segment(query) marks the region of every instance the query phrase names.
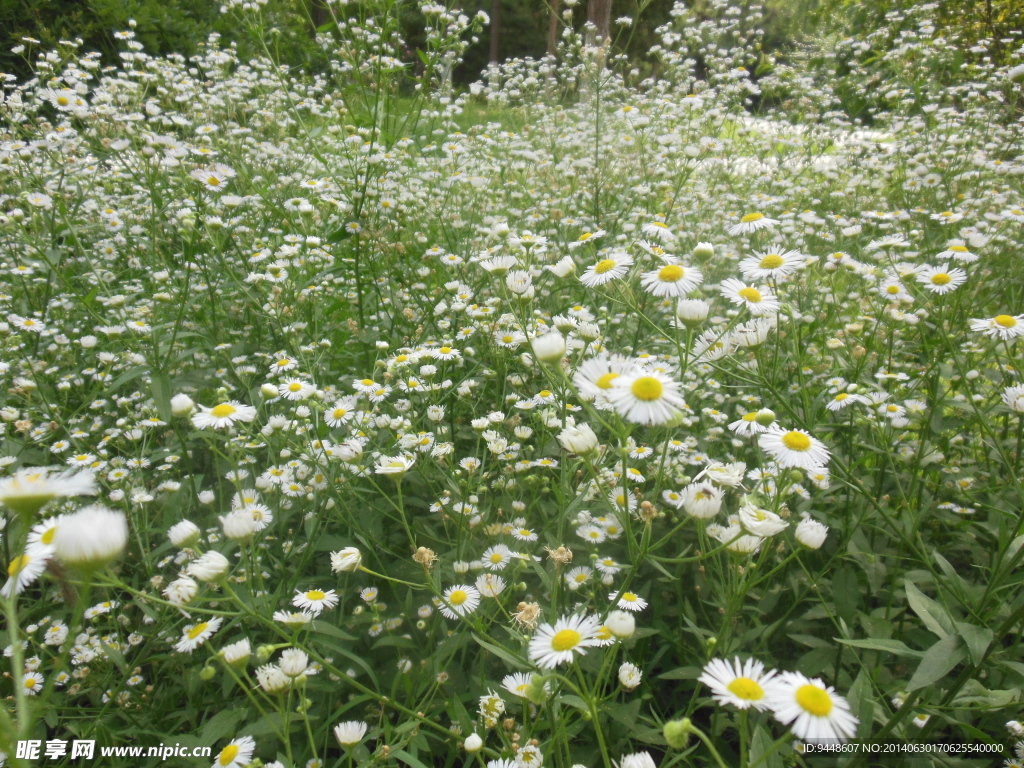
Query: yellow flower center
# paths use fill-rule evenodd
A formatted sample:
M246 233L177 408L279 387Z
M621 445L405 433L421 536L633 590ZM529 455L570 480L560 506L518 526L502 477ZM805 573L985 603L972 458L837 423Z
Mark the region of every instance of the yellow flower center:
M636 602L638 596L631 592L626 592L621 595L621 599L630 602Z
M813 715L819 717L827 717L833 708L833 704L827 691L814 685L807 684L800 687L796 693L796 700L798 705L803 709Z
M597 379L596 384L600 389L610 389L612 385L613 380L619 377L619 373L610 372L603 375Z
M658 275L659 280L666 282L676 282L682 279L685 274L684 268L678 265L671 264L673 265L666 265L659 270Z
M606 626L602 626L597 630L596 635L597 639L604 641L608 640L612 638L612 634L610 629Z
M582 639L582 635L577 631L570 629L565 629L556 633L553 637L551 643L551 647L556 651L562 652L570 650L577 646Z
M545 389L540 392L539 395L542 398L547 398L551 396L551 391Z
M302 388L302 384L298 382L292 382L288 387L289 391L294 392L299 392Z
M750 223L758 221L764 218L764 215L760 213L752 213L744 215L741 219L741 223Z
M645 402L650 402L660 399L663 393L663 385L657 378L649 376L639 377L632 385L631 390L634 396L638 399Z
M727 684L727 689L736 696L741 699L751 701L756 701L760 700L765 696L764 691L760 684L751 678L743 677L739 677Z
M307 599L312 600L322 600L326 597L326 593L320 590L311 590L306 593Z
M449 597L449 601L452 605L457 606L464 604L468 599L468 593L465 591L460 589L452 592Z
M29 676L24 681L24 687L27 689L33 689L36 685L37 680L35 677Z
M760 303L762 300L762 294L756 289L749 286L738 291L738 295L745 300L751 303Z
M208 622L203 622L196 625L189 630L187 634L187 637L192 640L196 639L200 635L206 630L208 626Z
M595 273L599 274L603 274L613 269L617 266L617 262L613 259L604 259L595 266Z
M580 573L575 577L575 581L580 584L585 583L588 577L586 573Z
M450 347L444 346L439 349L440 354L450 354L452 350L451 349Z
M886 292L890 295L898 295L900 292L900 287L894 284L886 287Z
M362 385L367 386L371 386L375 383L373 380L369 379L363 379L361 382Z
M756 420L757 414L756 412L750 412L743 415L742 420L746 422L752 422Z
M836 395L834 399L837 401L842 401L848 398L850 394L846 393L840 393Z
M217 186L220 184L220 180L216 177L212 176L208 178L208 183L212 186Z
M26 567L30 561L29 555L20 555L13 558L8 567L8 576L13 577Z
M589 239L593 236L592 233L586 232L585 232L578 238L580 242L583 242Z
M759 263L759 269L776 269L784 265L782 257L776 254L766 254Z
M996 316L994 320L996 324L1004 328L1014 328L1018 323L1015 317L1003 314Z
M56 526L47 529L40 538L40 541L44 544L48 545L52 544L54 538L57 530Z
M504 558L501 553L496 552L491 555L489 559L492 564L498 564L502 562Z
M964 253L968 253L968 249L964 246L957 245L953 246L950 246L948 250L956 252Z
M220 752L217 762L222 766L226 766L232 763L240 750L239 746L235 744L230 744Z
M942 286L947 284L951 282L952 278L948 273L937 273L931 277L931 282L935 285Z
M798 451L806 451L810 449L811 445L811 438L799 431L788 431L782 438L782 442L785 447L791 450Z
M236 412L236 408L232 405L228 403L222 403L213 408L210 413L216 418L228 418Z

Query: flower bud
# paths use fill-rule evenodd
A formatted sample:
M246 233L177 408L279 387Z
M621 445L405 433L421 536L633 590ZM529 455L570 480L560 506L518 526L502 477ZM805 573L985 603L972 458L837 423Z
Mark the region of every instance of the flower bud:
M560 361L566 352L566 348L565 341L561 333L555 332L550 332L543 336L535 337L531 343L533 353L537 360L542 363L554 364Z
M663 731L664 737L669 746L675 749L684 749L689 742L692 726L689 718L684 718L680 720L669 721L665 725Z

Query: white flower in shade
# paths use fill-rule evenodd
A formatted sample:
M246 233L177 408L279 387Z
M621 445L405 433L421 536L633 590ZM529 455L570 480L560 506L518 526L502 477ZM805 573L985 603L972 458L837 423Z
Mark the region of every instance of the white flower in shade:
M769 229L780 222L767 217L763 214L759 212L754 212L743 215L739 222L731 227L728 231L730 236L752 233L764 229Z
M450 619L455 619L473 612L479 606L481 594L475 587L467 585L455 585L447 589L444 593L440 609L443 615Z
M333 609L338 603L338 598L335 590L330 590L324 591L317 589L311 589L304 592L297 590L292 602L294 606L318 615L325 609Z
M693 291L703 282L703 276L700 271L675 262L671 262L663 265L658 269L643 273L640 279L642 288L653 296L662 297L681 298Z
M626 420L635 423L650 425L664 424L672 419L687 405L679 392L679 383L659 371L638 371L617 377L606 394L615 411Z
M585 424L573 426L568 426L559 433L557 438L561 446L568 452L583 456L592 452L598 447L599 443L597 436L589 426Z
M217 631L222 623L222 619L218 617L214 617L205 621L197 623L186 628L183 632L183 636L175 646L175 650L181 653L185 652L190 653L196 648L205 643L205 641Z
M333 730L337 740L342 747L352 747L359 743L363 738L367 730L367 723L360 721L344 721L335 726Z
M279 663L279 667L284 674L291 678L296 678L306 673L308 668L308 655L300 649L293 648L289 648L282 651Z
M724 491L709 482L694 482L685 487L682 494L682 507L690 516L699 519L710 519L716 516L720 510L724 499Z
M64 472L52 474L53 470L46 468L23 468L6 478L0 479L0 503L21 514L27 516L35 513L48 502L57 498L84 495L91 495L97 492L92 472Z
M250 736L245 736L241 738L232 740L218 755L212 768L240 768L251 763L256 741Z
M561 333L557 331L553 331L541 336L534 337L531 341L531 347L535 358L542 363L548 363L550 364L559 362L565 354L566 350L565 340Z
M615 279L623 277L634 263L633 258L624 252L616 251L605 255L600 261L588 267L579 280L587 287L597 287Z
M635 753L622 755L617 765L620 768L656 768L656 765L650 753L645 751Z
M252 422L256 416L256 408L234 401L229 401L210 408L199 405L199 413L192 415L192 423L198 429L212 428L216 429L227 428L238 422Z
M992 338L996 338L1006 341L1015 338L1024 334L1024 315L1013 316L1002 314L989 319L973 319L969 321L972 332L983 333Z
M642 682L642 674L639 668L629 662L624 662L620 667L618 671L618 677L621 685L628 690L633 690Z
M220 654L225 662L234 666L241 666L246 664L251 654L251 646L248 638L244 638L221 648Z
M111 510L100 505L89 505L64 518L53 540L54 553L64 563L71 566L90 569L103 567L120 555L127 545L128 535L127 521L123 512Z
M7 567L8 579L0 591L0 596L5 598L10 596L12 589L14 594L20 594L26 587L34 582L45 570L50 555L44 551L29 551L21 555L13 557Z
M617 607L622 610L637 612L641 611L647 607L648 603L643 599L634 593L629 591L623 592L614 592L610 593L608 599L613 602L617 602Z
M816 550L820 548L825 542L829 529L826 525L807 517L798 524L795 529L795 536L798 542L809 549Z
M169 602L177 606L185 605L193 599L198 592L199 587L196 581L188 576L180 576L179 578L171 582L162 592Z
M714 255L714 246L712 243L704 242L698 242L692 251L692 255L699 260L706 260L712 258Z
M308 611L298 611L294 612L284 611L276 611L273 615L273 619L291 628L296 629L309 625L315 618L314 614Z
M229 570L230 562L221 554L214 550L210 550L188 565L187 574L200 581L208 582L217 580Z
M770 511L759 508L749 497L745 495L739 507L739 520L745 529L756 536L767 537L775 535L788 527L788 523L778 515Z
M598 645L597 631L602 626L599 617L576 614L568 617L561 617L553 625L546 623L539 626L528 647L529 659L542 669L552 669L561 664L573 662L576 654L585 655L586 648Z
M483 739L475 732L466 737L463 747L466 751L470 753L478 752L483 747Z
M774 424L769 431L759 436L758 441L761 448L772 456L781 468L798 468L808 470L824 466L828 463L830 456L828 449L819 441L802 430L784 430Z
M332 570L337 573L357 571L361 565L362 557L360 551L354 547L347 547L339 551L331 553L331 562Z
M1002 399L1005 405L1012 410L1018 413L1024 414L1024 385L1015 385L1005 389L1002 395Z
M769 705L779 722L789 726L797 738L807 740L835 740L844 741L856 734L858 719L851 713L849 705L842 697L836 695L833 688L825 685L820 679L810 679L797 672L787 672L780 676L779 683L769 695Z
M721 293L734 304L745 307L752 315L757 316L773 315L779 311L780 303L766 286L749 286L739 280L731 278L720 283Z
M620 610L614 610L609 612L604 625L615 638L626 639L632 636L635 632L635 618L631 613Z
M571 256L566 255L553 265L549 265L545 268L560 278L565 278L574 271L576 266Z
M256 669L256 676L258 682L265 692L273 694L283 691L289 687L290 683L290 679L277 665L267 664Z
M168 537L172 545L179 548L189 547L195 544L198 540L200 536L200 530L194 523L188 520L182 520L171 527L168 531Z
M506 582L499 575L492 573L484 573L477 577L475 584L477 589L483 597L494 598L498 597L506 588Z
M956 289L967 280L967 274L963 269L957 268L950 269L947 263L938 267L926 266L916 274L917 281L930 291L939 295L943 295Z
M721 705L729 704L739 709L753 708L759 711L764 711L770 707L770 695L776 691L777 680L775 671L765 672L763 663L754 659L747 659L744 663L737 658L732 661L721 659L714 659L707 663L698 680L709 687L716 702Z
M195 403L187 394L180 393L171 398L170 404L172 415L176 417L186 417L192 414L195 408Z
M244 508L232 511L225 516L219 517L225 536L231 541L245 541L252 537L257 530L257 522L250 510Z
M663 242L670 242L675 240L676 236L666 224L660 221L654 221L643 225L641 230L644 235L655 238Z
M414 465L415 459L409 456L404 455L392 456L381 456L375 464L374 469L376 474L388 475L393 477L393 479L398 480Z

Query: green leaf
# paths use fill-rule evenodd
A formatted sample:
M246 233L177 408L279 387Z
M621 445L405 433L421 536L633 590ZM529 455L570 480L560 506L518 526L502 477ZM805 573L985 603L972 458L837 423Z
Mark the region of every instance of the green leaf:
M834 571L832 582L833 598L837 615L843 619L849 624L853 624L856 614L856 610L860 597L860 589L856 574L853 567L843 564Z
M324 621L318 620L314 620L311 624L312 631L324 634L343 640L350 641L355 641L354 637L346 633L340 629Z
M972 663L976 666L981 664L985 654L992 642L994 635L991 629L974 625L968 623L956 622L956 629L966 643L970 653Z
M905 580L905 587L909 604L913 610L931 632L941 638L954 634L953 622L946 611L936 602L922 593L910 580Z
M160 418L165 421L170 421L173 417L170 404L171 396L171 386L169 378L165 372L158 372L151 375L151 387L152 393Z
M238 724L248 715L248 709L236 709L221 710L205 723L201 732L200 741L203 745L212 745L219 740L234 734Z
M419 758L416 757L403 750L392 753L392 755L395 759L400 760L413 768L428 768Z
M136 366L126 371L119 376L107 386L108 391L113 392L123 385L148 372L148 366Z
M758 724L754 731L750 744L749 761L750 765L764 766L764 768L782 768L783 762L778 750L772 750L774 740L763 725Z
M925 687L941 679L966 657L967 653L958 635L949 635L936 642L925 654L906 687L909 692Z
M474 640L482 647L503 660L512 667L519 669L529 669L529 665L523 660L517 657L511 652L502 647L489 642L485 640L476 633L473 633Z
M661 674L657 675L657 679L666 680L685 680L696 679L700 676L702 669L698 667L689 666L691 667L680 667Z
M641 698L636 698L626 703L618 705L605 709L605 712L614 720L630 729L634 728L637 722L642 702Z
M583 699L575 695L570 694L566 694L558 697L558 701L573 707L589 714L589 707Z
M850 639L834 638L835 641L841 643L851 646L865 649L882 651L903 657L919 659L923 658L925 653L911 648L901 641L888 639Z
M981 707L995 709L1002 708L1019 701L1021 692L1019 688L1014 688L1006 690L988 690L977 680L971 679L965 684L952 701L952 707Z

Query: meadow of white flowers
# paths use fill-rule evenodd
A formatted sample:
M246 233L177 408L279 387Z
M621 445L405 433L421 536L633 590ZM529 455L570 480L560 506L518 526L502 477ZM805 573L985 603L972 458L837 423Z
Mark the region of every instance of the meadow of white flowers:
M957 52L930 24L927 5L870 39L840 41L818 65L773 65L758 52L758 10L716 3L711 18L695 19L680 2L656 49L657 75L647 79L570 29L559 61L505 63L461 95L449 76L468 38L487 20L423 5L429 45L415 64L402 63L395 2L335 6L339 24L322 38L336 65L329 75L309 79L264 59L243 62L214 39L196 59L150 57L126 30L121 66L108 68L70 43L48 53L25 48L38 77L5 84L0 105L0 418L4 639L0 749L15 766L19 740L211 746L216 766L574 768L801 765L808 743L854 741L984 749L985 765L1020 764L1024 545L1021 345L1024 323L1022 68L996 67L979 56L947 84L929 79L925 66ZM258 2L224 9L263 36ZM868 107L863 125L839 107L851 93ZM209 758L148 759L131 765L209 765ZM918 764L949 764L932 750Z

